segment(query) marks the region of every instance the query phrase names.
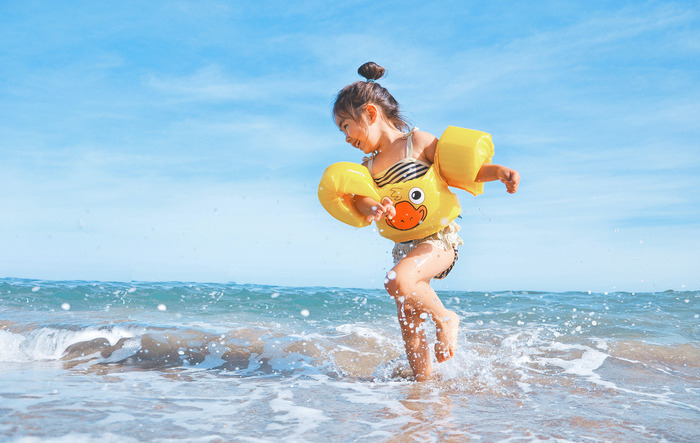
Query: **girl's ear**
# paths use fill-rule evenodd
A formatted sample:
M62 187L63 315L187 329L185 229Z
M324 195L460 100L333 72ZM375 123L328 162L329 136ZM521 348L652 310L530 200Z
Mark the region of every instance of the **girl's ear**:
M376 122L378 115L378 111L376 106L372 104L368 104L365 108L365 112L367 112L369 120L369 123L372 124Z

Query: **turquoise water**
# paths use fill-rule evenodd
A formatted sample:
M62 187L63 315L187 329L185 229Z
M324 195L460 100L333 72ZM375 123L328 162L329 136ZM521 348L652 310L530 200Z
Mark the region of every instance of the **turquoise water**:
M418 384L411 380L391 299L378 289L297 288L230 284L68 282L4 279L0 281L0 441L455 441L700 441L700 291L650 293L440 292L442 301L461 316L458 355L447 363L437 364L435 380Z

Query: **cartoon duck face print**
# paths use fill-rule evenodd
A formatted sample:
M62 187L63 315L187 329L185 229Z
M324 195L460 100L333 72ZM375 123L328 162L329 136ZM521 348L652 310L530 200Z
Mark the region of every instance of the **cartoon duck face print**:
M400 201L395 204L396 216L391 219L386 218L386 223L391 227L402 231L413 229L425 220L428 211L426 206L421 204L425 201L425 193L421 188L415 187L410 189L408 195L409 201Z

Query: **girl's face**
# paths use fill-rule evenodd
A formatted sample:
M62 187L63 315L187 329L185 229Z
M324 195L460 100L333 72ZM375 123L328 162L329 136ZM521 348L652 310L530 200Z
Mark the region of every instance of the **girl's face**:
M336 117L336 123L341 131L345 134L347 143L367 154L369 154L376 150L376 141L372 139L370 130L373 123L373 119L369 112L365 111L360 116L360 122L348 117Z

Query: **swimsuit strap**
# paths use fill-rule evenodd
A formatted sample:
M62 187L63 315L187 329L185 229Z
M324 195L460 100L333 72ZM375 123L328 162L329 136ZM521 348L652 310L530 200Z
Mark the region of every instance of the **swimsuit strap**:
M372 168L374 157L374 155L372 155L368 157L364 157L367 159L367 168L369 171L371 175L372 172Z
M404 136L407 140L406 157L404 158L412 159L413 157L413 144L412 137L414 133L415 132L419 130L419 128L415 127Z

